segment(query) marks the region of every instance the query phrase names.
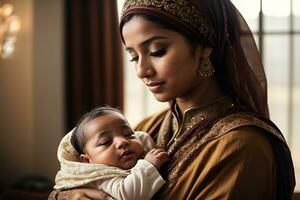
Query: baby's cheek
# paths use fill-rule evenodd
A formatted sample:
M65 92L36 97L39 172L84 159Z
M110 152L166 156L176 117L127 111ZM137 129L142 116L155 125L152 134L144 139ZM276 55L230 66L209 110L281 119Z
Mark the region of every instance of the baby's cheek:
M140 157L140 158L144 156L145 152L144 148L142 144L143 143L137 142L136 145L135 149L136 147L136 151Z

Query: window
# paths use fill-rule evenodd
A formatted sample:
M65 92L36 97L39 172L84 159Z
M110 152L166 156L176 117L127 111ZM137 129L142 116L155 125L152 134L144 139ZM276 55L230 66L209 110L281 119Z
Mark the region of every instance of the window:
M300 130L300 57L300 0L257 0L253 1L233 0L232 1L240 11L245 18L254 34L263 60L268 81L268 98L271 118L284 134L291 150L296 174L297 182L300 180L300 133L296 130ZM299 183L295 190L300 191Z
M249 1L241 0L231 0L245 18L254 35L262 57L268 81L268 91L269 105L271 118L284 134L292 153L296 175L296 182L300 181L300 92L300 0L253 0ZM140 119L166 105L156 101L148 91L136 77L133 67L128 65L127 58L125 58L126 68L126 87L125 91L126 97L125 108L125 112L131 122L135 123ZM299 183L295 191L300 191ZM119 0L120 6L125 0Z

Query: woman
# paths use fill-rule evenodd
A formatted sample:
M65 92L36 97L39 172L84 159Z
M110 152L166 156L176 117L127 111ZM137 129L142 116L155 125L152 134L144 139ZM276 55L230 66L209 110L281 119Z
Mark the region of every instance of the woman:
M156 99L163 102L170 101L170 109L144 120L136 129L149 132L159 147L167 150L171 158L162 173L168 183L159 191L154 199L292 199L295 182L293 165L288 147L279 129L269 120L267 100L266 81L264 70L252 34L243 18L229 0L127 0L124 5L120 26L121 35L127 51L131 56L138 76L151 91ZM84 196L91 199L101 199L100 195L106 195L94 190L80 189L69 191L69 197L78 196ZM58 193L63 196L64 192Z

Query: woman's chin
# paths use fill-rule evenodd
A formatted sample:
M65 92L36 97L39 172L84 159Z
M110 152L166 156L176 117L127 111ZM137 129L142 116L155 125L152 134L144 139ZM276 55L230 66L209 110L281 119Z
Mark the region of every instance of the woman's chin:
M173 100L173 98L163 94L155 94L153 93L154 98L158 101L161 102L168 102L172 100Z

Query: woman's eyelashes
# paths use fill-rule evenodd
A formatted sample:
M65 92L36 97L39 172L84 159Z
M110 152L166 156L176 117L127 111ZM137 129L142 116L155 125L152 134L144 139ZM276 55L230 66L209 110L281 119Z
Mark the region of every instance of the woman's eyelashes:
M148 55L154 57L161 57L165 55L166 53L166 48L162 48L162 49L154 51L150 51ZM140 56L134 56L128 61L133 62L134 62L138 61L139 57Z
M149 55L155 57L162 57L164 54L165 56L166 50L167 49L163 48L162 49L155 51L150 52Z

